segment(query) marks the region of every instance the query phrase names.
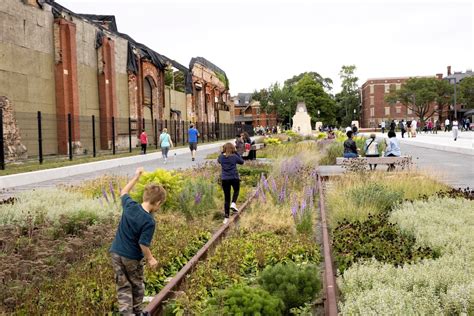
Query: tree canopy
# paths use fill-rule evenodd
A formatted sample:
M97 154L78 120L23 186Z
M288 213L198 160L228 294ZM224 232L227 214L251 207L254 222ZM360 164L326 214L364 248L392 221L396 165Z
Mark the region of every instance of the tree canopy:
M351 121L357 118L360 110L360 94L358 84L358 79L355 75L356 65L348 65L350 66L343 65L339 74L341 81L341 91L335 95L337 123L343 126L350 126ZM356 113L354 116L354 109Z
M465 108L474 108L474 77L466 77L459 83L458 88L460 98L460 103L464 104Z

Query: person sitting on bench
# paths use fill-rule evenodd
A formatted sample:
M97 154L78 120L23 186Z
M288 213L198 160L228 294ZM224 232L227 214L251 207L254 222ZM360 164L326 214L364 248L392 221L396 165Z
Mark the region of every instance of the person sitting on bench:
M355 142L352 138L353 132L348 130L346 134L348 138L344 143L344 152L343 157L346 158L354 158L358 157L358 149Z
M397 139L396 138L396 133L393 131L389 131L388 135L387 144L385 152L385 156L388 157L400 157L401 153L399 143ZM395 169L395 165L394 164L390 164L387 171L391 171Z
M367 157L378 157L380 156L379 152L379 148L378 144L376 140L376 136L373 132L368 140L367 138L364 149L365 155ZM374 164L373 170L375 170L377 165L378 164ZM370 170L372 170L372 164L369 164Z

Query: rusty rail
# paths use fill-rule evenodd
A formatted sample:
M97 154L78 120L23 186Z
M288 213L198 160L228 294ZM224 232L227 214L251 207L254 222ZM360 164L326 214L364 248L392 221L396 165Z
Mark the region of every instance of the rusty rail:
M334 272L332 256L332 252L328 228L324 199L324 192L321 177L318 172L317 182L318 180L319 202L320 214L321 220L323 253L324 259L324 275L323 279L324 289L324 303L325 315L334 316L338 315L337 304L337 286Z
M200 260L204 259L208 251L217 245L220 240L225 234L231 225L238 221L241 213L250 203L255 196L256 191L242 204L238 213L230 218L229 222L221 227L211 238L188 262L167 284L153 299L146 307L143 312L147 315L160 315L163 311L163 304L165 301L173 296L173 291L177 290L180 285L185 278L187 274L191 273L193 269Z

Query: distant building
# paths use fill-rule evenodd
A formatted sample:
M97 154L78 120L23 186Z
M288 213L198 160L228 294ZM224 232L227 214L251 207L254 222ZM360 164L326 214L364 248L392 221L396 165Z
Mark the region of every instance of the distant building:
M474 76L474 72L469 69L465 72L457 72L451 73L451 66L447 66L447 75L443 79L448 81L452 84L456 83L459 84L465 78ZM459 92L458 90L457 98L456 107L458 118L463 118L461 117L468 116L471 120L473 117L472 110L464 107L466 105L459 102ZM449 117L454 117L454 103L449 109L449 114L448 112Z
M256 127L260 126L265 127L272 127L277 125L277 116L275 112L267 113L261 109L260 102L258 101L252 100L252 93L239 93L238 95L232 98L234 104L235 118L235 123L243 126L243 130L249 131Z

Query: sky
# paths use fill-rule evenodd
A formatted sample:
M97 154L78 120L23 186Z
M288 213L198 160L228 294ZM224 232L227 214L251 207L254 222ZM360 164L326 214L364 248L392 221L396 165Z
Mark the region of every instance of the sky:
M451 65L453 71L465 71L473 68L474 61L473 42L474 29L473 20L473 2L468 0L434 1L416 0L380 1L370 0L361 1L273 0L198 0L129 0L56 0L62 5L77 13L115 15L119 32L127 34L156 51L188 67L191 57L202 56L225 71L230 81L231 95L265 88L276 82L282 83L287 79L306 71L314 71L334 81L332 93L337 93L340 89L339 71L343 65L355 65L360 86L369 78L391 77L428 76L446 72L447 65Z

